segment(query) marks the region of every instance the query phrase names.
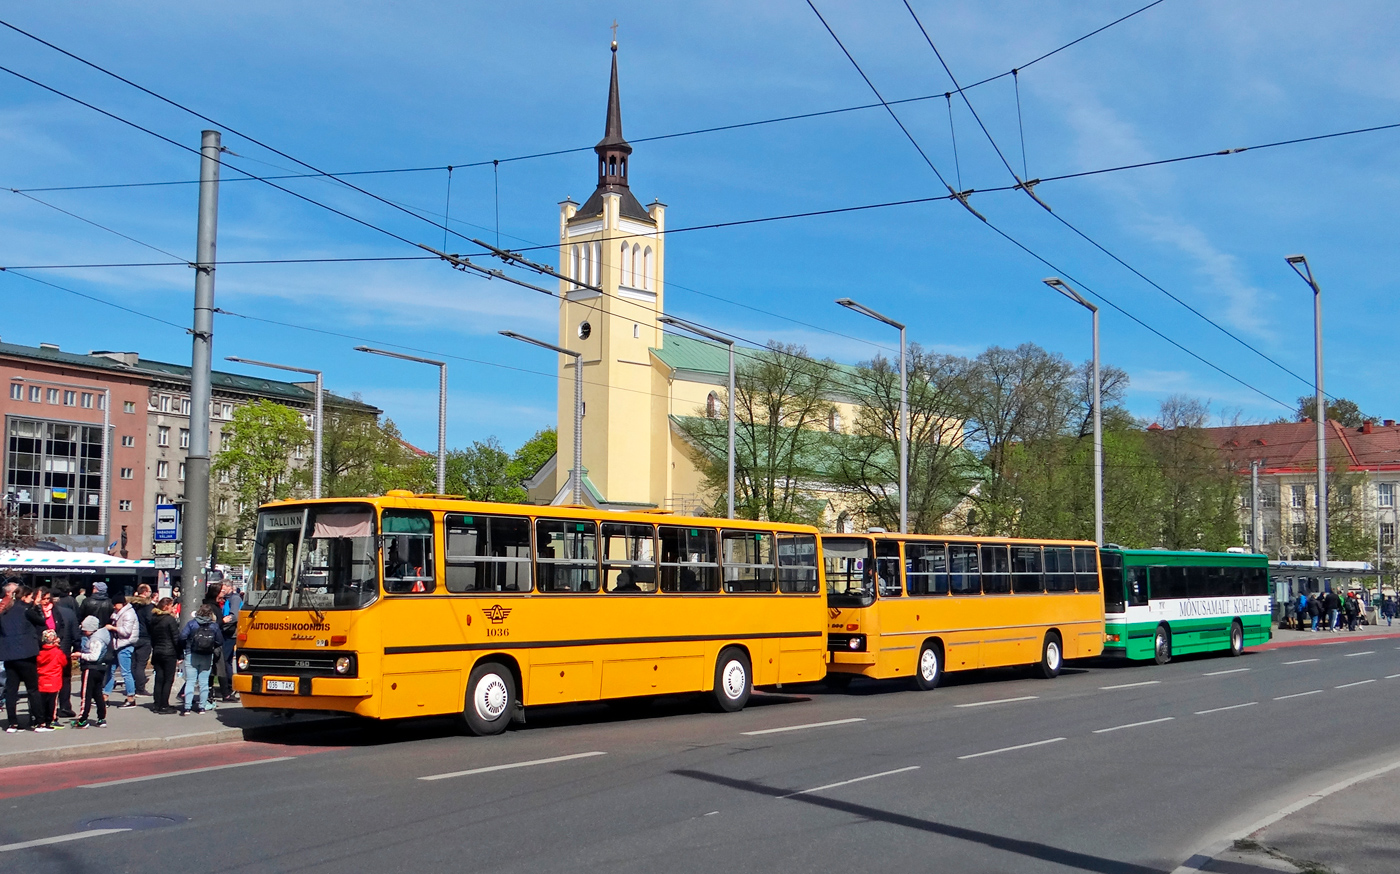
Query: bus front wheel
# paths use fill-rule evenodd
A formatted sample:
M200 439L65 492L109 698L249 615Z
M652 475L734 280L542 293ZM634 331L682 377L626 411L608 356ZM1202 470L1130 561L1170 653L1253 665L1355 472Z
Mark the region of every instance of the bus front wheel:
M931 642L926 642L921 648L914 678L918 690L927 691L934 689L940 681L942 672L940 653L937 645Z
M1170 632L1165 626L1158 626L1154 634L1153 643L1154 662L1159 665L1165 665L1171 661L1172 655Z
M752 691L752 674L749 660L742 650L731 646L721 651L717 660L714 681L714 697L717 707L724 712L736 712L742 710L748 701Z
M1241 621L1238 619L1234 619L1231 624L1229 638L1229 654L1236 657L1241 656L1244 650L1243 630Z
M507 728L516 705L516 695L514 677L509 669L497 662L486 662L476 666L470 674L463 716L467 728L475 735L484 736L499 734Z
M1052 631L1047 633L1043 643L1042 657L1037 666L1037 672L1043 679L1052 679L1060 674L1063 661L1062 643L1059 636L1056 632Z

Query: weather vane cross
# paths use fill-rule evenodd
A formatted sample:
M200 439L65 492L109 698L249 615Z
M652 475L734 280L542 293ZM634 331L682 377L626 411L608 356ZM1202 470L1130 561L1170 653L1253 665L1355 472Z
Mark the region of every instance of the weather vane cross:
M616 38L618 25L616 18L610 27L612 34L612 41L616 44Z

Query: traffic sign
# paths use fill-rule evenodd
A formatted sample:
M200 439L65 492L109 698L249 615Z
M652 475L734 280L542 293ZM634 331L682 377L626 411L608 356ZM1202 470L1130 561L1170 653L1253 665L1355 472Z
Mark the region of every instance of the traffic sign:
M154 567L157 569L173 569L177 567L178 556L171 555L167 556L158 555L154 557Z
M172 504L162 504L156 506L154 533L153 540L157 542L172 542L180 540L180 525L179 514L177 506Z

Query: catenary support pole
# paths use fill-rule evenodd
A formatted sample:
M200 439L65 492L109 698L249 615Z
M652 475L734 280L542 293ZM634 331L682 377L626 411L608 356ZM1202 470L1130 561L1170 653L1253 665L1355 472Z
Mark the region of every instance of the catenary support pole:
M437 494L446 494L446 410L447 388L447 364L442 362L439 366L438 432L436 490Z
M1286 261L1310 287L1314 295L1315 387L1315 405L1314 416L1316 431L1317 479L1316 496L1317 518L1317 531L1319 580L1325 585L1328 559L1328 515L1326 429L1326 414L1323 369L1322 315L1320 290L1305 255L1286 256Z
M215 281L216 243L221 134L207 129L202 135L201 153L190 395L190 445L186 461L185 516L182 522L181 616L192 616L205 595L206 563L209 546L209 406L211 399L211 367Z
M1252 551L1256 553L1263 552L1261 541L1262 537L1260 527L1261 518L1259 511L1259 476L1260 460L1251 460L1251 539L1250 546Z
M1091 311L1092 315L1092 390L1093 438L1095 541L1101 547L1105 544L1104 527L1103 484L1103 444L1101 402L1099 322L1100 315L1098 308L1094 307Z

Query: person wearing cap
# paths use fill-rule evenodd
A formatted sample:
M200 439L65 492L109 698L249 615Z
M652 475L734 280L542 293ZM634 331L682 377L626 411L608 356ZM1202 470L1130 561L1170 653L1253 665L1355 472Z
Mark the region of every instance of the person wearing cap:
M89 616L95 616L99 621L99 625L105 627L111 625L111 621L114 610L112 603L108 597L108 588L106 583L98 581L92 585L91 593L79 606L79 619L83 619Z
M108 670L108 651L111 645L109 633L96 616L86 616L81 623L84 642L82 649L74 654L74 661L80 664L83 670L81 688L83 707L81 715L73 724L73 728L105 727L107 706L102 690ZM95 721L88 720L95 703L97 716Z
M29 728L33 729L39 724L41 711L37 672L41 630L45 627L43 615L35 603L35 589L21 585L0 611L0 659L4 662L6 673L4 695L8 722L6 733L14 733L20 730L17 714L19 686L22 681L26 688L29 712Z

